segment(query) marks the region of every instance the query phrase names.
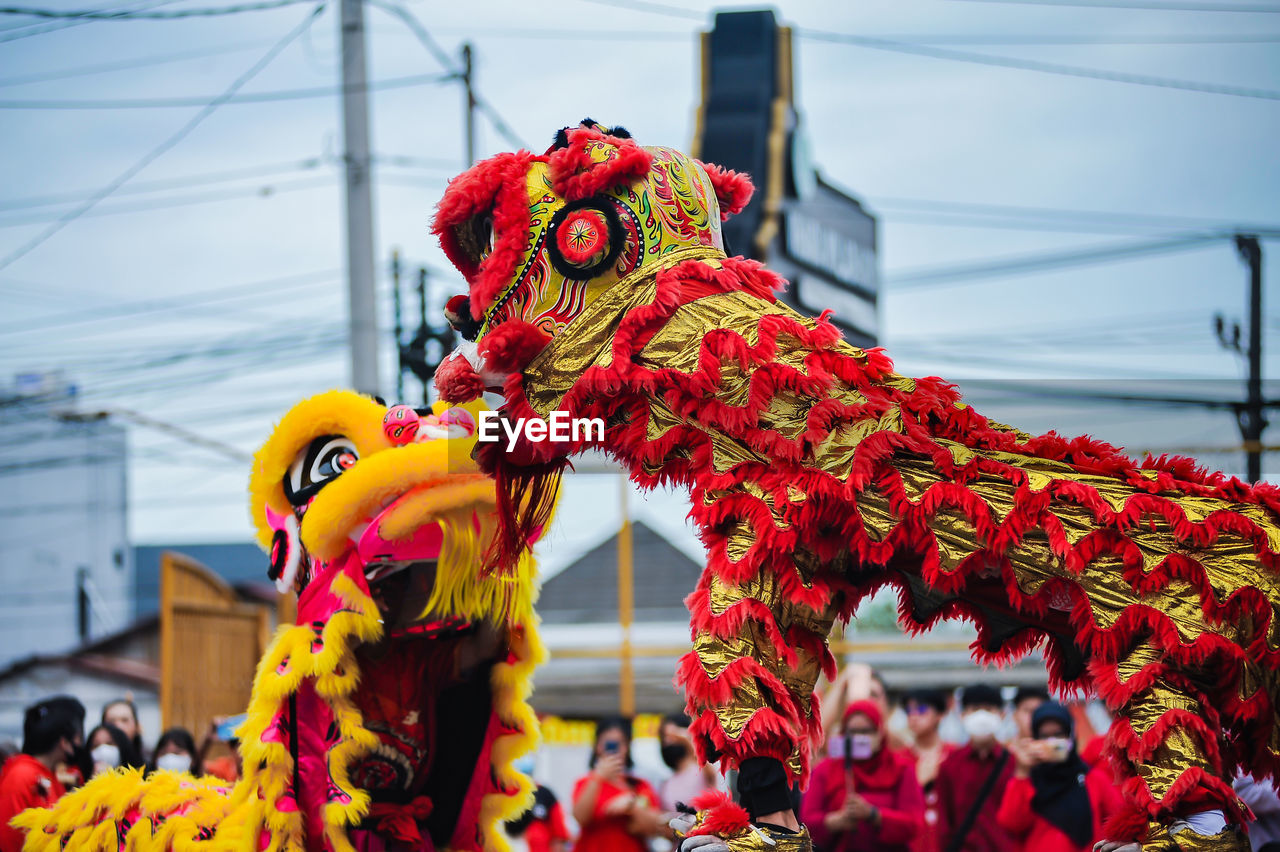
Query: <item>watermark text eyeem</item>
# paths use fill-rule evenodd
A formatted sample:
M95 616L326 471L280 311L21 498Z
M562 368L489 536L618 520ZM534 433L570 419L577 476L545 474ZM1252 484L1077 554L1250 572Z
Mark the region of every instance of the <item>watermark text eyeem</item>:
M603 418L590 418L572 417L566 412L558 410L552 412L547 419L535 418L505 419L497 411L479 411L477 441L494 443L501 442L505 433L507 451L513 451L522 435L526 441L537 443L550 440L558 442L604 440L605 426Z

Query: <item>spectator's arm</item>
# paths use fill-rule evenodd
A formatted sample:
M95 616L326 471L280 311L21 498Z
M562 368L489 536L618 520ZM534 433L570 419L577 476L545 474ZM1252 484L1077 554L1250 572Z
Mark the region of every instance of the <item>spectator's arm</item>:
M674 831L669 827L666 815L662 812L661 805L653 788L641 780L635 789L636 803L633 807L630 830L632 834L646 838L661 836L670 840L674 839Z
M1034 795L1034 788L1029 778L1015 776L1008 781L996 815L997 823L1008 832L1016 837L1023 837L1030 829L1035 815L1031 807L1031 802Z
M575 788L573 806L573 817L583 828L595 820L602 783L601 777L593 772L582 779Z
M904 771L895 794L893 807L880 807L880 825L877 837L880 843L887 845L908 845L922 832L925 803L923 792L916 778L914 770Z

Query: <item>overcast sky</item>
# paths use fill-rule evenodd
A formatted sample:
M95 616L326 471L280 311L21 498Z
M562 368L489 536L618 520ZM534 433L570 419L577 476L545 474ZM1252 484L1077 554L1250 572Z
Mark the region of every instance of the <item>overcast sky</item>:
M774 3L782 21L797 28L797 102L822 174L861 198L880 220L882 340L904 373L988 380L1102 379L1142 390L1191 379L1207 395L1239 392L1240 359L1218 347L1210 326L1215 311L1243 319L1247 275L1229 241L1113 263L919 285L919 273L989 260L1245 227L1280 229L1280 13L1178 11L959 0ZM81 390L85 409L131 409L251 452L294 400L347 381L338 101L328 96L225 105L96 208L0 271L0 374L61 367ZM180 20L65 22L6 17L0 50L0 263L188 122L201 107L69 109L73 102L216 97L313 11L311 4ZM526 144L541 151L557 128L586 116L628 127L641 143L688 147L699 90L697 35L711 21L709 3L411 2L403 4L449 53L473 42L478 90ZM392 248L439 271L440 293L461 289L426 229L445 180L463 167L461 89L455 84L404 82L444 70L397 17L369 7L371 78L395 84L373 94L373 147L379 158L375 204L383 319L391 312L385 261ZM132 430L131 525L136 542L239 540L249 535L244 496L247 467L159 433ZM1086 431L1135 449L1229 447L1239 439L1229 415L1018 400L981 383L971 393L981 410L1026 428ZM247 94L336 86L335 15L328 8L241 90ZM561 517L579 522L556 532L547 559L553 571L615 524L617 483L599 475L570 483ZM831 41L836 33L949 51L1252 91L1251 97L1047 73ZM659 496L636 511L693 550L677 498ZM481 117L478 146L482 156L512 147ZM155 12L220 6L231 0L151 1ZM1206 462L1238 472L1240 455L1201 453ZM1280 259L1266 242L1269 297ZM1270 376L1280 368L1274 345L1265 358ZM1050 210L984 212L971 205ZM394 388L388 344L383 387ZM82 9L82 2L51 2L49 8ZM1280 329L1268 304L1267 331Z

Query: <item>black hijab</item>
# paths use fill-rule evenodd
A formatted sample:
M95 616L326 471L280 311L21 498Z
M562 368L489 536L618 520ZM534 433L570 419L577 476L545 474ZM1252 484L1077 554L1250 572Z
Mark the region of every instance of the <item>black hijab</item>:
M1035 791L1031 805L1033 810L1068 836L1077 847L1087 848L1093 839L1093 810L1085 783L1089 768L1079 756L1074 743L1067 759L1059 763L1039 763L1031 769L1030 776ZM1060 704L1050 701L1040 705L1033 713L1031 728L1034 737L1042 723L1052 720L1061 723L1070 737L1073 732L1073 721L1067 709Z

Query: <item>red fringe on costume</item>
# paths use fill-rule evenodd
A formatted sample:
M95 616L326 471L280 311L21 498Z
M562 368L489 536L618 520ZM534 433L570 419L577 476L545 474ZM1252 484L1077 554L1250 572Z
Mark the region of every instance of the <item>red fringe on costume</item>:
M1145 573L1141 552L1125 534L1156 517L1166 520L1177 542L1199 549L1230 535L1249 542L1259 563L1274 572L1277 562L1263 527L1229 506L1196 521L1168 493L1195 495L1280 511L1280 490L1207 473L1188 459L1149 456L1139 465L1105 442L1049 434L1029 438L993 425L961 402L955 387L937 378L919 379L908 389L888 384L893 364L881 350L852 353L824 317L813 326L787 314L761 315L756 328L717 328L701 338L697 368L689 372L637 363L634 357L680 306L709 294L739 290L771 302L783 280L752 261L730 257L719 269L693 260L658 273L654 300L629 310L618 322L608 366L592 366L572 385L559 407L575 417L601 417L610 425L600 446L625 462L641 485L682 484L694 488L692 516L710 553L707 574L689 600L695 634L733 637L747 619L758 624L785 662L794 660L797 647L812 652L829 670L833 662L817 636L782 629L767 606L747 599L714 614L706 601L712 576L734 585L770 570L789 600L820 612L839 597L841 617L849 617L859 601L886 584L898 586L902 619L919 632L943 618L965 618L977 624L975 655L982 662L1008 663L1044 642L1045 631L1032 628L997 636L972 600L953 599L916 621L914 599L901 574L883 569L908 562L928 586L945 594L1001 593L1015 612L1042 628L1051 621L1091 659L1087 676L1114 709L1159 679L1210 661L1224 674L1211 698L1224 728L1266 741L1276 714L1264 690L1241 702L1232 690L1245 667L1280 668L1280 654L1265 643L1273 612L1267 593L1245 586L1219 602L1201 564L1176 552ZM740 737L731 741L710 709L696 714L695 738L729 757L772 755L783 759L797 740L819 736L815 720L777 678L749 657L736 660L714 679L692 654L681 661L679 676L695 709L723 703L743 679L755 679L773 706L755 714ZM1068 579L1051 579L1034 595L1021 591L1003 554L1034 532L1043 532L1052 551L1075 574L1100 556L1119 556L1136 600L1110 629L1096 626L1086 594ZM1168 615L1136 599L1176 581L1191 583L1208 623L1254 621L1259 638L1246 648L1207 631L1184 645ZM1213 769L1251 760L1262 774L1279 769L1238 743L1224 756L1205 721L1172 710L1143 738L1120 724L1112 748L1140 758L1174 725L1202 739ZM1064 462L1077 471L1116 479L1135 492L1117 509L1087 483L1061 478L1033 491L1025 471L987 454L957 461L941 439L981 452L996 451ZM902 431L876 430L858 444L846 475L837 477L805 465L806 456L838 424L874 421L894 410L901 412ZM1126 792L1150 816L1170 812L1199 791L1228 800L1229 784L1193 767L1157 802L1135 776L1126 781ZM944 510L967 517L983 547L949 571L942 570L931 521ZM802 433L791 438L760 426L761 415L782 390L815 400ZM847 577L821 573L807 585L786 567L801 544L825 562L847 550L861 570ZM885 495L900 521L879 540L867 535L856 498L869 488ZM893 463L895 453L928 459L941 479L913 500ZM1096 528L1073 545L1049 507L1054 500L1084 507L1092 514ZM1163 660L1123 682L1115 665L1129 647L1144 639L1163 652ZM708 429L725 433L761 457L716 471ZM1001 520L970 486L981 474L1007 480L1013 506ZM736 406L717 398L724 366L752 368L744 400ZM689 421L648 439L649 402L656 399ZM1083 683L1066 681L1065 648L1055 639L1045 649L1053 688L1079 690ZM744 481L769 494L786 495L788 485L799 484L809 500L776 502L784 523L776 523L768 504L741 488ZM727 522L749 524L756 539L737 562L727 557ZM519 375L507 387L508 417L538 416L527 402ZM732 207L745 201L729 174L712 177ZM831 396L837 384L856 389L865 401L854 404ZM511 514L502 521L511 547L525 534ZM802 366L776 358L784 337L791 352L804 350ZM1071 599L1070 613L1051 610L1048 600L1064 591ZM520 500L510 499L504 509L515 514Z

